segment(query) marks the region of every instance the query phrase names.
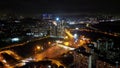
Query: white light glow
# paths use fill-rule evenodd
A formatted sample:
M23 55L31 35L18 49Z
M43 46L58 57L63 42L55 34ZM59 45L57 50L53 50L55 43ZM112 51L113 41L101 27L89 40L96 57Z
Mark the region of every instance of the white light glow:
M78 36L77 34L74 34L74 35L75 40Z
M20 40L19 38L12 38L11 40L12 42L16 42Z
M57 16L56 20L59 21L59 18Z
M80 28L75 28L77 30Z

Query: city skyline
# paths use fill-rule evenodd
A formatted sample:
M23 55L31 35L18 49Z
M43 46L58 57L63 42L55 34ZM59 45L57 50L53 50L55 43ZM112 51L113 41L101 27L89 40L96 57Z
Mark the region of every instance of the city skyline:
M119 31L120 23L120 11L119 2L116 0L0 0L0 68L120 68L120 45L119 47L120 41L120 29Z

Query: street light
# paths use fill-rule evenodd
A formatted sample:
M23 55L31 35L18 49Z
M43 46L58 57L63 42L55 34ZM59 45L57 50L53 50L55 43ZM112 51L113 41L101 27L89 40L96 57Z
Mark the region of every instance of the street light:
M78 36L79 35L75 34L74 35L75 42L79 41L78 40Z
M118 63L120 62L116 61L115 64L116 62L116 68L118 68Z
M78 37L78 35L76 34L74 34L74 38L77 39Z
M88 64L88 68L92 68L92 55L94 52L94 45L95 44L91 43L87 46L92 49L90 51L91 55L89 57Z
M39 46L35 47L38 49L36 50L40 50L41 47Z
M37 45L35 48L35 54L41 50L43 50L43 47Z

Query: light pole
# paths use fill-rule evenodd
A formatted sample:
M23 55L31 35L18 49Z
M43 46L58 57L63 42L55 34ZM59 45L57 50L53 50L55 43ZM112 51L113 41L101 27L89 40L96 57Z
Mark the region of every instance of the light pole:
M88 68L92 68L92 55L94 51L94 49L91 49L90 53L92 54L90 56L89 54L88 64Z
M118 63L120 62L116 61L115 64L116 62L116 68L118 68Z
M94 44L89 44L88 47L91 48L90 53L91 55L89 55L88 64L88 68L92 68L92 54L94 53Z
M35 54L36 54L41 50L41 46L36 46L35 49Z

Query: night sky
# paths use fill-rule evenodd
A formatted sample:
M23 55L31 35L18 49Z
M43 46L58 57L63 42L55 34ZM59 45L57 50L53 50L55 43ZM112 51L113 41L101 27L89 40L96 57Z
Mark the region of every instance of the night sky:
M119 1L115 0L0 0L0 13L11 13L30 14L45 13L81 13L85 12L90 13L112 13L119 14L120 10L119 10L120 8Z

